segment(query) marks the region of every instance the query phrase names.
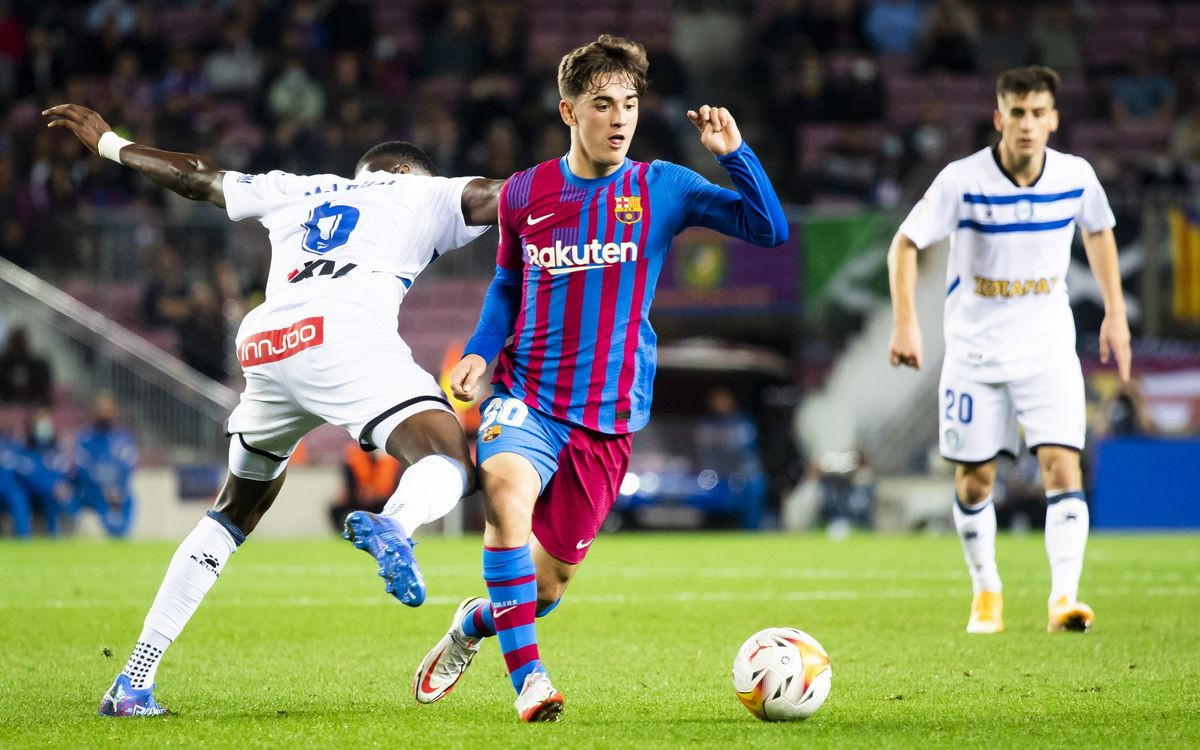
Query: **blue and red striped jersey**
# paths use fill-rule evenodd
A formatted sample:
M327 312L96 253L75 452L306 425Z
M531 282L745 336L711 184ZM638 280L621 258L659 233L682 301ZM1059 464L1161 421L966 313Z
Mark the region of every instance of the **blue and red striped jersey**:
M663 161L648 163L628 160L613 174L597 179L580 179L570 171L565 155L509 177L501 192L499 213L500 235L496 275L489 289L477 330L465 350L489 361L499 353L493 381L527 404L554 417L604 433L621 434L639 430L648 421L656 363L656 336L648 317L659 274L674 237L688 226L704 226L768 248L787 239L787 225L780 202L754 153L745 145L717 160L729 171L737 191L720 188L686 167Z

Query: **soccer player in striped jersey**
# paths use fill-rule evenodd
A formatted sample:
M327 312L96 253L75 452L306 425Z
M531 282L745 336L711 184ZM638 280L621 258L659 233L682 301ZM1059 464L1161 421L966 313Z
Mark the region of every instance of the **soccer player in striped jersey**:
M953 514L973 582L974 596L966 631L991 634L1003 630L1001 584L995 557L996 518L992 500L997 454L1019 452L1018 424L1039 462L1048 505L1044 538L1053 578L1048 603L1048 631L1087 631L1095 614L1077 598L1089 523L1079 459L1085 436L1084 384L1075 348L1075 330L1065 282L1076 224L1080 229L1088 260L1102 292L1106 313L1098 336L1102 362L1115 358L1121 381L1130 379L1130 339L1113 231L1115 219L1093 169L1084 159L1046 147L1060 120L1054 103L1060 77L1049 68L1034 66L1005 71L998 79L995 123L1000 143L946 166L904 222L893 240L888 259L894 321L888 356L892 365L921 368L921 340L914 303L918 251L950 236L951 246L946 278L944 325L946 352L939 389L940 452L956 464L956 495Z
M517 698L516 710L523 721L555 720L563 704L541 661L534 621L554 609L612 506L628 464L632 435L648 420L656 358L655 335L648 317L657 279L674 236L688 226L704 226L767 248L785 242L788 230L783 210L767 176L727 109L705 105L687 113L703 143L728 173L737 191L718 187L682 166L662 161L640 163L625 157L638 120L638 100L646 86L647 59L640 44L608 34L565 55L559 66L560 115L572 134L569 154L511 176L500 195L500 243L495 277L488 291L477 328L450 380L456 396L470 401L490 360L499 355L491 397L483 404L476 456L487 497L483 568L489 599L466 599L455 614L450 631L424 659L413 681L417 701L434 702L452 689L486 636L497 635Z

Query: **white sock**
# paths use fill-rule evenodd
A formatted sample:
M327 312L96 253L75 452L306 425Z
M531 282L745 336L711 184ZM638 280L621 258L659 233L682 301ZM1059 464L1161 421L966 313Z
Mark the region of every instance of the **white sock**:
M1045 546L1051 569L1051 591L1048 603L1053 604L1064 596L1071 602L1076 601L1089 529L1090 515L1082 490L1066 490L1047 493L1047 511L1045 533Z
M149 627L144 627L136 645L129 659L122 672L130 678L132 687L136 689L144 689L153 686L157 667L167 647L171 644L171 640Z
M991 494L980 504L972 507L966 506L956 497L953 509L953 515L956 529L962 545L965 560L972 578L974 592L987 591L1000 592L1002 588L995 556L995 544L997 525L994 506Z
M413 464L404 471L396 490L383 509L383 514L396 520L410 538L420 526L441 518L452 510L464 494L466 477L464 468L456 461L443 455L430 455Z
M218 521L206 515L182 542L173 557L144 623L144 627L124 672L130 677L135 689L142 689L153 685L157 667L168 646L177 638L215 581L228 559L236 549L238 543L227 529Z

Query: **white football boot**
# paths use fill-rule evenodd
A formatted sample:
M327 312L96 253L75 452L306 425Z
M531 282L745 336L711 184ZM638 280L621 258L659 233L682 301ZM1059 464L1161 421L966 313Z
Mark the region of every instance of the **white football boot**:
M536 669L527 675L521 691L514 704L522 722L541 722L558 721L565 699L551 684L547 673L541 669Z
M413 693L417 702L424 704L435 702L451 692L479 650L482 639L467 637L463 631L462 622L466 615L478 604L487 604L487 599L472 597L461 602L454 615L448 632L424 658L418 667L412 683Z

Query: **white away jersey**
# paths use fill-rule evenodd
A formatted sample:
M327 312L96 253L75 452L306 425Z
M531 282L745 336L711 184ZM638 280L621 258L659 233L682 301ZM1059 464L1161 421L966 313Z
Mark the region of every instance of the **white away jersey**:
M1034 371L1054 354L1075 351L1075 330L1065 282L1076 224L1088 232L1114 227L1114 216L1092 167L1082 158L1047 148L1042 174L1028 187L1019 187L1000 165L998 154L989 147L945 167L899 229L921 249L950 236L951 247L947 266L944 323L947 356L980 368L979 375L1004 380Z
M396 313L401 298L420 272L439 255L466 244L486 230L486 226L466 226L461 207L462 190L475 177L447 178L377 172L363 173L353 180L335 175L300 176L278 171L254 175L230 171L224 175L223 186L228 216L235 221L255 216L268 229L272 252L266 291L267 302L276 305L320 296L346 299Z

